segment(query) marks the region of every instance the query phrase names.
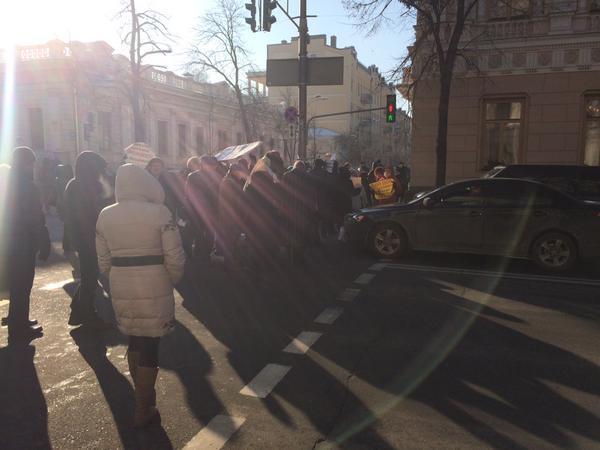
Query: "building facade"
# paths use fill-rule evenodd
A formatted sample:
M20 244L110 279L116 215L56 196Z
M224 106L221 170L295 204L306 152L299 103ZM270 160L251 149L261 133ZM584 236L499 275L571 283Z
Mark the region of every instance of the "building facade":
M480 0L473 12L463 37L466 58L458 58L452 87L449 114L447 168L447 181L478 177L496 165L518 163L600 165L600 3L596 0ZM431 186L435 184L437 116L440 81L430 76L417 82L412 93L413 120L411 161L414 186ZM421 53L413 60L412 74L419 72L425 54Z
M2 132L8 134L11 145L29 145L40 156L71 164L81 151L90 150L100 153L114 166L122 160L124 148L134 141L133 122L127 87L129 61L123 56L114 54L112 48L104 42L89 43L52 41L45 45L17 48L15 55L4 54L0 74L3 100L12 95L12 100L4 102L11 109L3 108ZM236 100L224 83L209 84L194 81L192 76L181 76L147 66L143 72L144 113L146 126L146 141L159 156L171 167L179 167L192 155L213 154L228 146L246 143ZM268 142L271 132L266 122L259 133ZM15 77L7 79L11 69Z
M338 48L336 36L332 36L328 43L326 35L312 35L310 39L308 49L309 58L330 57L344 57L343 85L308 86L308 119L317 115L377 108L385 109L387 95L395 94L395 88L386 81L376 66L366 66L359 61L354 47ZM387 146L392 141L394 125L385 123L385 115L383 111L375 111L341 116L315 119L310 121L309 134L308 153L321 157L327 157L340 152L337 136L342 135L360 136L362 140ZM269 103L275 106L296 106L298 102L298 91L296 86L266 87L266 72L254 72L248 74L249 88L257 95L267 96ZM294 59L298 57L298 38L294 37L290 40L267 46L267 59Z

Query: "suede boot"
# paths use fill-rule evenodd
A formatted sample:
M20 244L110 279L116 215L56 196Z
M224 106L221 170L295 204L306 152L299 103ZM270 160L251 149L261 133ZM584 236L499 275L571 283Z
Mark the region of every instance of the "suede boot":
M135 383L135 402L134 425L138 429L156 423L160 423L160 416L158 411L155 406L156 400L155 384L158 372L158 368L154 367L146 367L138 366L136 370Z
M137 369L139 365L140 357L140 352L134 351L135 352L128 351L127 354L127 358L129 369L130 374L132 379L134 383L135 386L136 383L136 377Z

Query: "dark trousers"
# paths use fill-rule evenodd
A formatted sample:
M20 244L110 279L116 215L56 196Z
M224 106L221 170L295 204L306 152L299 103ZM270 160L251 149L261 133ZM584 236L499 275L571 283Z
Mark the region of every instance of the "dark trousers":
M36 254L30 250L13 254L8 261L8 271L10 300L8 318L8 323L9 329L22 327L28 325L30 306L30 296L33 284L35 273L35 262Z
M96 291L98 286L99 270L97 256L95 249L86 248L78 250L78 254L80 263L81 280L80 284L71 304L71 308L74 312L90 317L95 315L95 310L94 303Z
M158 352L160 340L160 337L149 337L129 336L129 341L128 352L139 352L140 354L139 366L144 367L152 367L150 368L158 367Z

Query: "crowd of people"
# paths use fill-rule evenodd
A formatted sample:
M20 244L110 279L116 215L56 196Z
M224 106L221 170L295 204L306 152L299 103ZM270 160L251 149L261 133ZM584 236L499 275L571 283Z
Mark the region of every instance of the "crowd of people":
M107 171L108 164L99 154L87 151L78 156L73 170L68 166L56 166L53 186L45 184L42 196L34 182L35 154L28 147L19 147L14 151L11 166L0 166L3 220L0 231L0 287L9 290L10 304L8 317L9 339L32 339L42 335L42 327L29 317L29 300L34 278L36 257L46 261L52 249L43 211L52 201L64 223L63 249L66 255L77 255L78 265L73 260L74 274L80 281L71 303L70 325L101 329L112 326L100 319L94 305L99 282L107 285L119 330L129 338L128 361L135 388L135 425L144 426L157 420L154 386L158 370L158 348L160 339L174 327L174 290L189 270L193 272L213 258L221 258L227 271L248 270L258 275L287 257L294 264L302 264L306 249L320 243L325 235L336 235L343 225L344 216L357 207L392 203L401 200L408 190L410 174L404 167L385 167L376 160L369 170L363 162L358 169L317 159L312 165L300 160L287 168L278 152L270 151L258 159L252 155L225 164L212 156L192 157L181 171L170 171L159 157L151 159L144 168L129 163L120 166L112 178Z

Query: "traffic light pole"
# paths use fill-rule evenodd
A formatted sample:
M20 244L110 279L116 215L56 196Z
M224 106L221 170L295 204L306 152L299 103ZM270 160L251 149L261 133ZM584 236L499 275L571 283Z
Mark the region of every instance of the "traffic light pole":
M382 111L386 111L386 107L378 107L376 108L364 109L348 111L336 113L332 113L326 114L316 115L310 118L307 123L307 127L311 125L309 124L314 120L321 118L331 117L335 116L348 115L367 112Z
M299 144L298 153L299 159L305 160L307 156L308 126L307 121L307 101L308 79L308 41L309 37L308 32L307 9L307 0L300 0L299 46Z

